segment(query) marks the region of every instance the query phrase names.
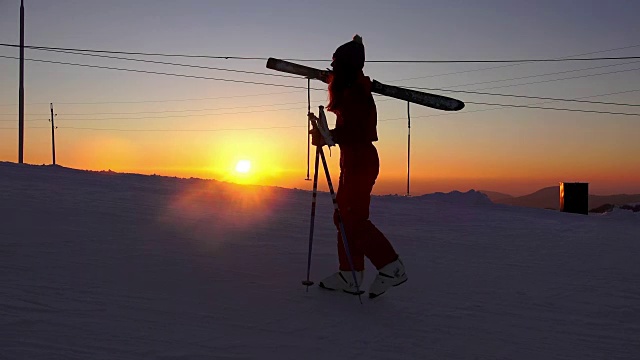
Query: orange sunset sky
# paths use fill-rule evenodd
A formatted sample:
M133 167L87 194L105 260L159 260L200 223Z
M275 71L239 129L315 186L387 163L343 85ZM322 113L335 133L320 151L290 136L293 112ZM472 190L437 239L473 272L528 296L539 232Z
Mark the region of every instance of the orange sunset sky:
M229 2L225 4L196 0L183 2L101 1L26 1L26 45L85 49L266 58L327 59L304 64L327 69L334 49L357 33L363 36L368 60L449 60L640 56L638 5L630 2L614 8L598 1L584 1L584 8L547 2L535 4L498 1L424 4L420 1L327 3L321 6L312 2ZM124 57L265 73L253 74L156 64L26 49L25 58L41 60L261 83L251 84L30 61L25 61L25 163L50 165L52 158L49 102L54 104L56 116L56 156L58 165L83 169L208 178L234 182L311 189L307 176L307 80L267 75L286 75L265 68L266 60L210 59L113 55ZM494 190L520 196L560 182L589 182L591 194L640 193L640 108L640 59L621 60L502 64L462 63L422 64L366 63L365 74L378 81L399 86L449 89L434 92L472 102L538 106L635 114L631 116L467 104L464 110L452 114L411 104L411 195L440 191ZM381 170L374 194L405 194L407 177L407 102L376 96ZM0 161L17 162L18 49L0 46ZM0 43L19 44L19 1L1 1L0 6ZM620 103L636 106L578 103L460 93L456 90ZM327 101L326 85L312 80L311 105L314 112ZM337 183L339 149L333 148L329 162L333 180ZM249 160L252 168L245 174L235 170L239 160ZM330 125L336 120L333 114L327 113Z

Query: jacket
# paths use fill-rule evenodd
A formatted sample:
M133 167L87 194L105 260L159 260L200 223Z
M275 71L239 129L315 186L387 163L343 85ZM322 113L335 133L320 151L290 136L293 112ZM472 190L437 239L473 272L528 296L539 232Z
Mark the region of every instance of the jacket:
M361 75L353 86L346 89L340 107L333 112L336 114L336 127L331 131L333 139L340 145L347 145L371 143L378 140L376 126L377 128L377 113L376 106L371 91L371 81L369 77Z

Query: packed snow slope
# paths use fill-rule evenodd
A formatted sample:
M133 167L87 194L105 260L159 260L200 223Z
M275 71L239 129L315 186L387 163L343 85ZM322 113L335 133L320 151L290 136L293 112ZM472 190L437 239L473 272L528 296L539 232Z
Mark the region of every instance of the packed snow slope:
M491 204L474 192L415 197L375 197L372 201L372 220L392 240L407 267L409 281L372 301L364 297L362 306L357 297L300 285L306 274L311 195L310 191L236 185L202 180L80 171L58 167L0 163L0 359L583 359L640 359L640 214L615 210L611 214L587 216ZM311 277L316 282L336 269L336 247L330 195L322 192L319 197ZM368 266L365 287L373 278L375 270Z

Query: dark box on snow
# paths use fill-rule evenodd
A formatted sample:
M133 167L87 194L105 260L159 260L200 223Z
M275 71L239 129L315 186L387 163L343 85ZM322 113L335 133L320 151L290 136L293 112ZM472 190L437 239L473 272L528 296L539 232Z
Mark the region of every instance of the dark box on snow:
M588 189L588 183L572 183L560 182L560 211L588 215L588 200L589 196Z

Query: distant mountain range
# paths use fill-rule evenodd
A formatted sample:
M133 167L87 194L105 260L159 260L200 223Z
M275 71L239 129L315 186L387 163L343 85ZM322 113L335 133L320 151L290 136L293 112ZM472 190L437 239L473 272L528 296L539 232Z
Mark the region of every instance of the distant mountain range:
M553 186L541 189L531 194L517 197L502 193L491 191L480 190L479 192L486 194L493 203L503 204L536 208L555 209L559 209L560 197L559 186ZM640 194L618 194L614 195L589 195L589 209L597 208L606 204L617 205L622 205L636 203L640 203Z

